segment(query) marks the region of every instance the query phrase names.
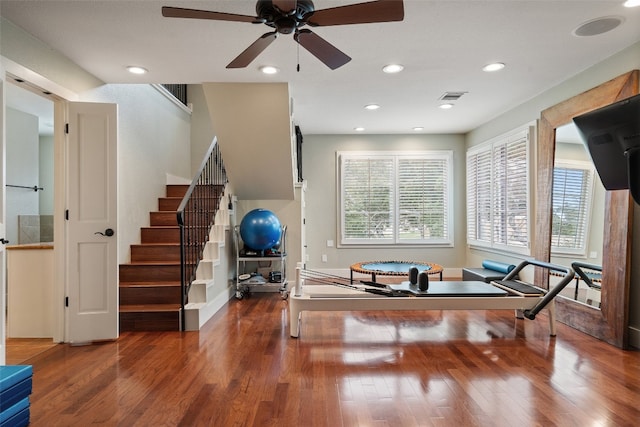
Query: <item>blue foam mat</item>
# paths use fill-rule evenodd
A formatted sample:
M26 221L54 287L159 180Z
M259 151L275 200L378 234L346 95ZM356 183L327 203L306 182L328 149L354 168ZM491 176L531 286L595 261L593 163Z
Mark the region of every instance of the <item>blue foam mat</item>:
M33 371L31 365L8 365L6 366L0 366L0 411L4 411L31 394L32 390L32 375Z
M25 426L29 424L30 414L30 406L29 397L25 397L10 407L0 412L0 427L12 427Z

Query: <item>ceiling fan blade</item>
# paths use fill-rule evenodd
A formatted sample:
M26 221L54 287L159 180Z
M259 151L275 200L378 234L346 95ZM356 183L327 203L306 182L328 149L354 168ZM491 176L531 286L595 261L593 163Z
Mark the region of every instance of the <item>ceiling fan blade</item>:
M263 21L260 18L252 16L226 13L202 10L181 8L164 6L162 9L162 15L165 17L180 18L203 19L213 20L230 21L240 22L259 23Z
M286 13L295 10L297 6L297 0L273 0L272 2L273 6L275 6L281 11Z
M379 0L369 2L324 9L315 11L307 23L312 26L328 26L385 22L402 21L404 18L404 9L402 0Z
M316 34L307 29L304 29L297 32L294 37L296 41L317 58L331 69L334 70L349 62L351 58L322 38Z
M264 34L253 43L239 55L230 63L225 68L243 68L247 66L261 53L277 38L277 32L270 32Z

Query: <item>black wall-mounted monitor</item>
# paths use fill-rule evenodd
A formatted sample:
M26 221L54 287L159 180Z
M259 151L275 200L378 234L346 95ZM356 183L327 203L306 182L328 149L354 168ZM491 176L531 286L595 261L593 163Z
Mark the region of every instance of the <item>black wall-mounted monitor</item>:
M635 201L640 204L640 95L634 96L573 118L575 124L588 150L605 189L610 190L629 189Z

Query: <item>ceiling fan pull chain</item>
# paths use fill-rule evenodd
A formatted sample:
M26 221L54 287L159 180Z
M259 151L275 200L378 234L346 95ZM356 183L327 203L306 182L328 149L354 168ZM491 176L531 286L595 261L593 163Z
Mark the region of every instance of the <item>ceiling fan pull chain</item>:
M300 72L300 62L299 55L300 47L299 43L296 43L297 49L296 47L297 55L297 72Z

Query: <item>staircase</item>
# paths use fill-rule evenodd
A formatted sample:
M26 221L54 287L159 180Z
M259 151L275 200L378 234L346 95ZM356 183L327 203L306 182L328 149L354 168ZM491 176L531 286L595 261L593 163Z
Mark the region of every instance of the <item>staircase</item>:
M141 243L131 245L131 262L119 265L119 309L120 331L181 330L181 276L180 253L180 233L177 221L176 211L189 185L167 185L166 196L158 199L158 211L150 213L150 226L141 228Z
M189 185L166 185L166 197L158 198L158 211L150 213L150 227L141 228L141 245L131 245L131 262L119 266L119 317L120 331L170 331L197 330L234 295L228 275L229 257L223 250L230 230L228 208L231 204L226 169L215 137L203 159L201 167Z
M181 331L181 287L180 236L176 211L189 185L166 185L166 197L158 198L158 211L150 213L150 226L141 228L141 243L131 245L131 262L119 265L119 309L120 331ZM228 301L232 292L226 277L228 268L224 249L229 228L229 213L224 205L216 215L215 223L212 228L188 298L189 302L186 307L187 317L187 330L198 330L222 305Z

